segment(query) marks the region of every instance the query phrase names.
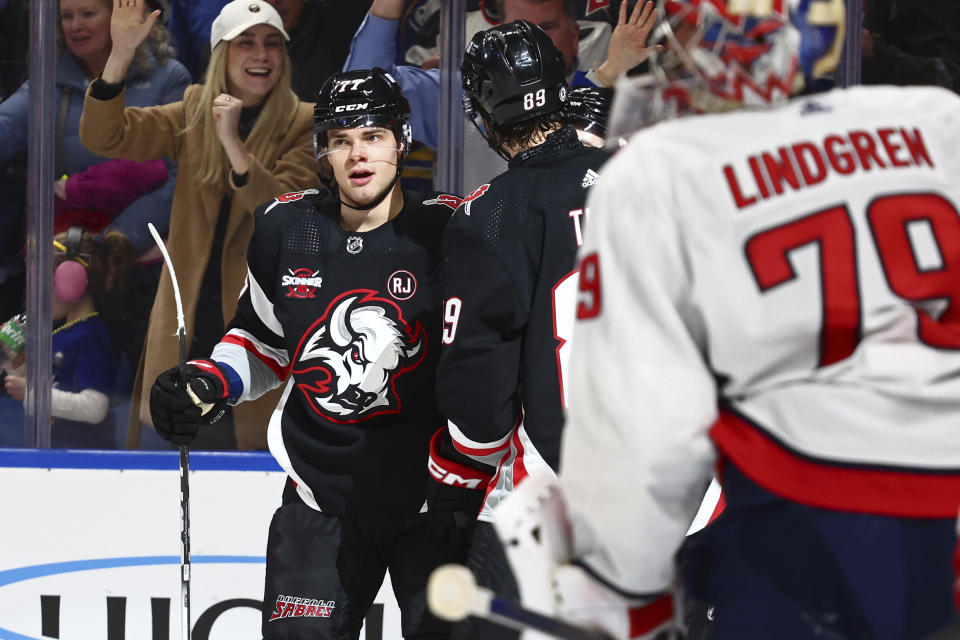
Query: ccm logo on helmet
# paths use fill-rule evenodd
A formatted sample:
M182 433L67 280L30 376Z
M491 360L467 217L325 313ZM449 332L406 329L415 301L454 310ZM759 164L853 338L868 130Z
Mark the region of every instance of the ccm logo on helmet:
M337 106L334 108L334 112L346 112L359 110L368 108L369 103L354 103L356 104L342 105Z

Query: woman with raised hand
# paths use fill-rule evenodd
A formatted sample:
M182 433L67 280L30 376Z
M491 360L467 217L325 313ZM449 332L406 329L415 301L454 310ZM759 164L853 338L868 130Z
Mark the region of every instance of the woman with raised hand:
M167 156L179 163L181 177L175 186L168 247L178 273L187 325L188 354L207 355L225 331L224 319L233 317L246 274L245 255L254 226L252 210L275 195L308 188L317 182L319 168L312 149L312 105L300 102L290 88L290 66L284 42L288 39L276 10L264 0L235 0L225 5L211 27L211 57L204 83L187 88L183 101L151 108L125 107L124 76L136 50L160 14L157 10L146 14L143 0L116 0L111 22L112 50L101 75L88 89L80 129L81 139L88 148L106 156L142 160ZM164 272L153 308L146 343L134 387L127 447L139 447L141 422L150 424L147 389L141 384L177 363L176 320L170 276ZM224 419L193 443L196 448L239 449L265 448L267 419L279 398L269 394L238 409L232 419Z
M65 174L72 176L104 161L104 157L85 148L78 138L78 128L83 106L83 96L90 82L100 75L111 52L111 13L116 0L60 0L58 4L56 80L54 111L56 115L57 178ZM162 24L152 24L132 54L132 63L122 79L130 85L127 103L137 106L158 105L180 100L191 79L186 70L175 58L169 35ZM174 178L172 174L164 185L137 198L120 212L111 225L127 234L137 252L150 248L150 237L144 228L147 221L165 230L172 199ZM25 83L0 106L0 138L5 142L0 147L0 168L26 149L29 114L29 83Z

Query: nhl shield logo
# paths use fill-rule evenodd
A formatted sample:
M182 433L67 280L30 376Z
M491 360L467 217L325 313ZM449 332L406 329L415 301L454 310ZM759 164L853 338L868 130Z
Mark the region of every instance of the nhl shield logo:
M415 276L407 270L397 270L390 275L387 281L387 290L394 299L402 301L411 299L417 290L417 282Z
M353 254L357 254L361 252L363 248L363 238L358 236L352 236L347 239L346 244L346 249L348 253Z

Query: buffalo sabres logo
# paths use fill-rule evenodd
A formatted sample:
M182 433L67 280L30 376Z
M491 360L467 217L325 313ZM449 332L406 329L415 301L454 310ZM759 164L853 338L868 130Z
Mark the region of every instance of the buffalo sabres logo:
M377 296L375 291L363 289L346 292L332 301L322 316L305 332L298 346L292 371L296 375L297 386L312 409L326 418L339 423L359 422L382 414L399 412L401 408L395 389L396 378L419 365L428 349L425 332L418 322L413 328L407 323L395 302Z

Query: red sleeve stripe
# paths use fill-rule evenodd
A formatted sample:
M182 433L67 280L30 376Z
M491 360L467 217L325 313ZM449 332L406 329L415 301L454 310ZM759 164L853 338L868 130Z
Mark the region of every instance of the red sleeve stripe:
M509 432L501 438L495 441L483 443L474 441L465 436L461 430L452 421L448 421L448 427L455 449L462 454L475 457L479 457L488 456L505 450L509 447L511 433Z
M854 467L808 457L790 449L746 417L725 409L710 430L711 437L724 455L753 481L774 493L790 500L816 507L901 517L956 518L960 504L960 470L924 472L912 469Z
M246 338L233 333L229 333L222 338L221 342L229 344L233 344L244 348L249 353L253 355L264 364L273 371L279 380L285 380L289 373L289 368L282 365L274 359L262 353L258 350L253 342Z
M229 392L230 386L219 367L212 364L206 360L190 360L186 364L195 366L205 371L214 374L219 379L224 390L224 397L226 397Z
M454 440L454 446L457 451L465 455L481 457L504 451L509 447L509 441L497 446L481 448L468 447Z
M515 430L512 440L515 451L515 456L513 464L513 471L512 475L514 487L518 487L521 482L529 475L525 465L524 458L525 449L522 441L520 437L520 429Z

